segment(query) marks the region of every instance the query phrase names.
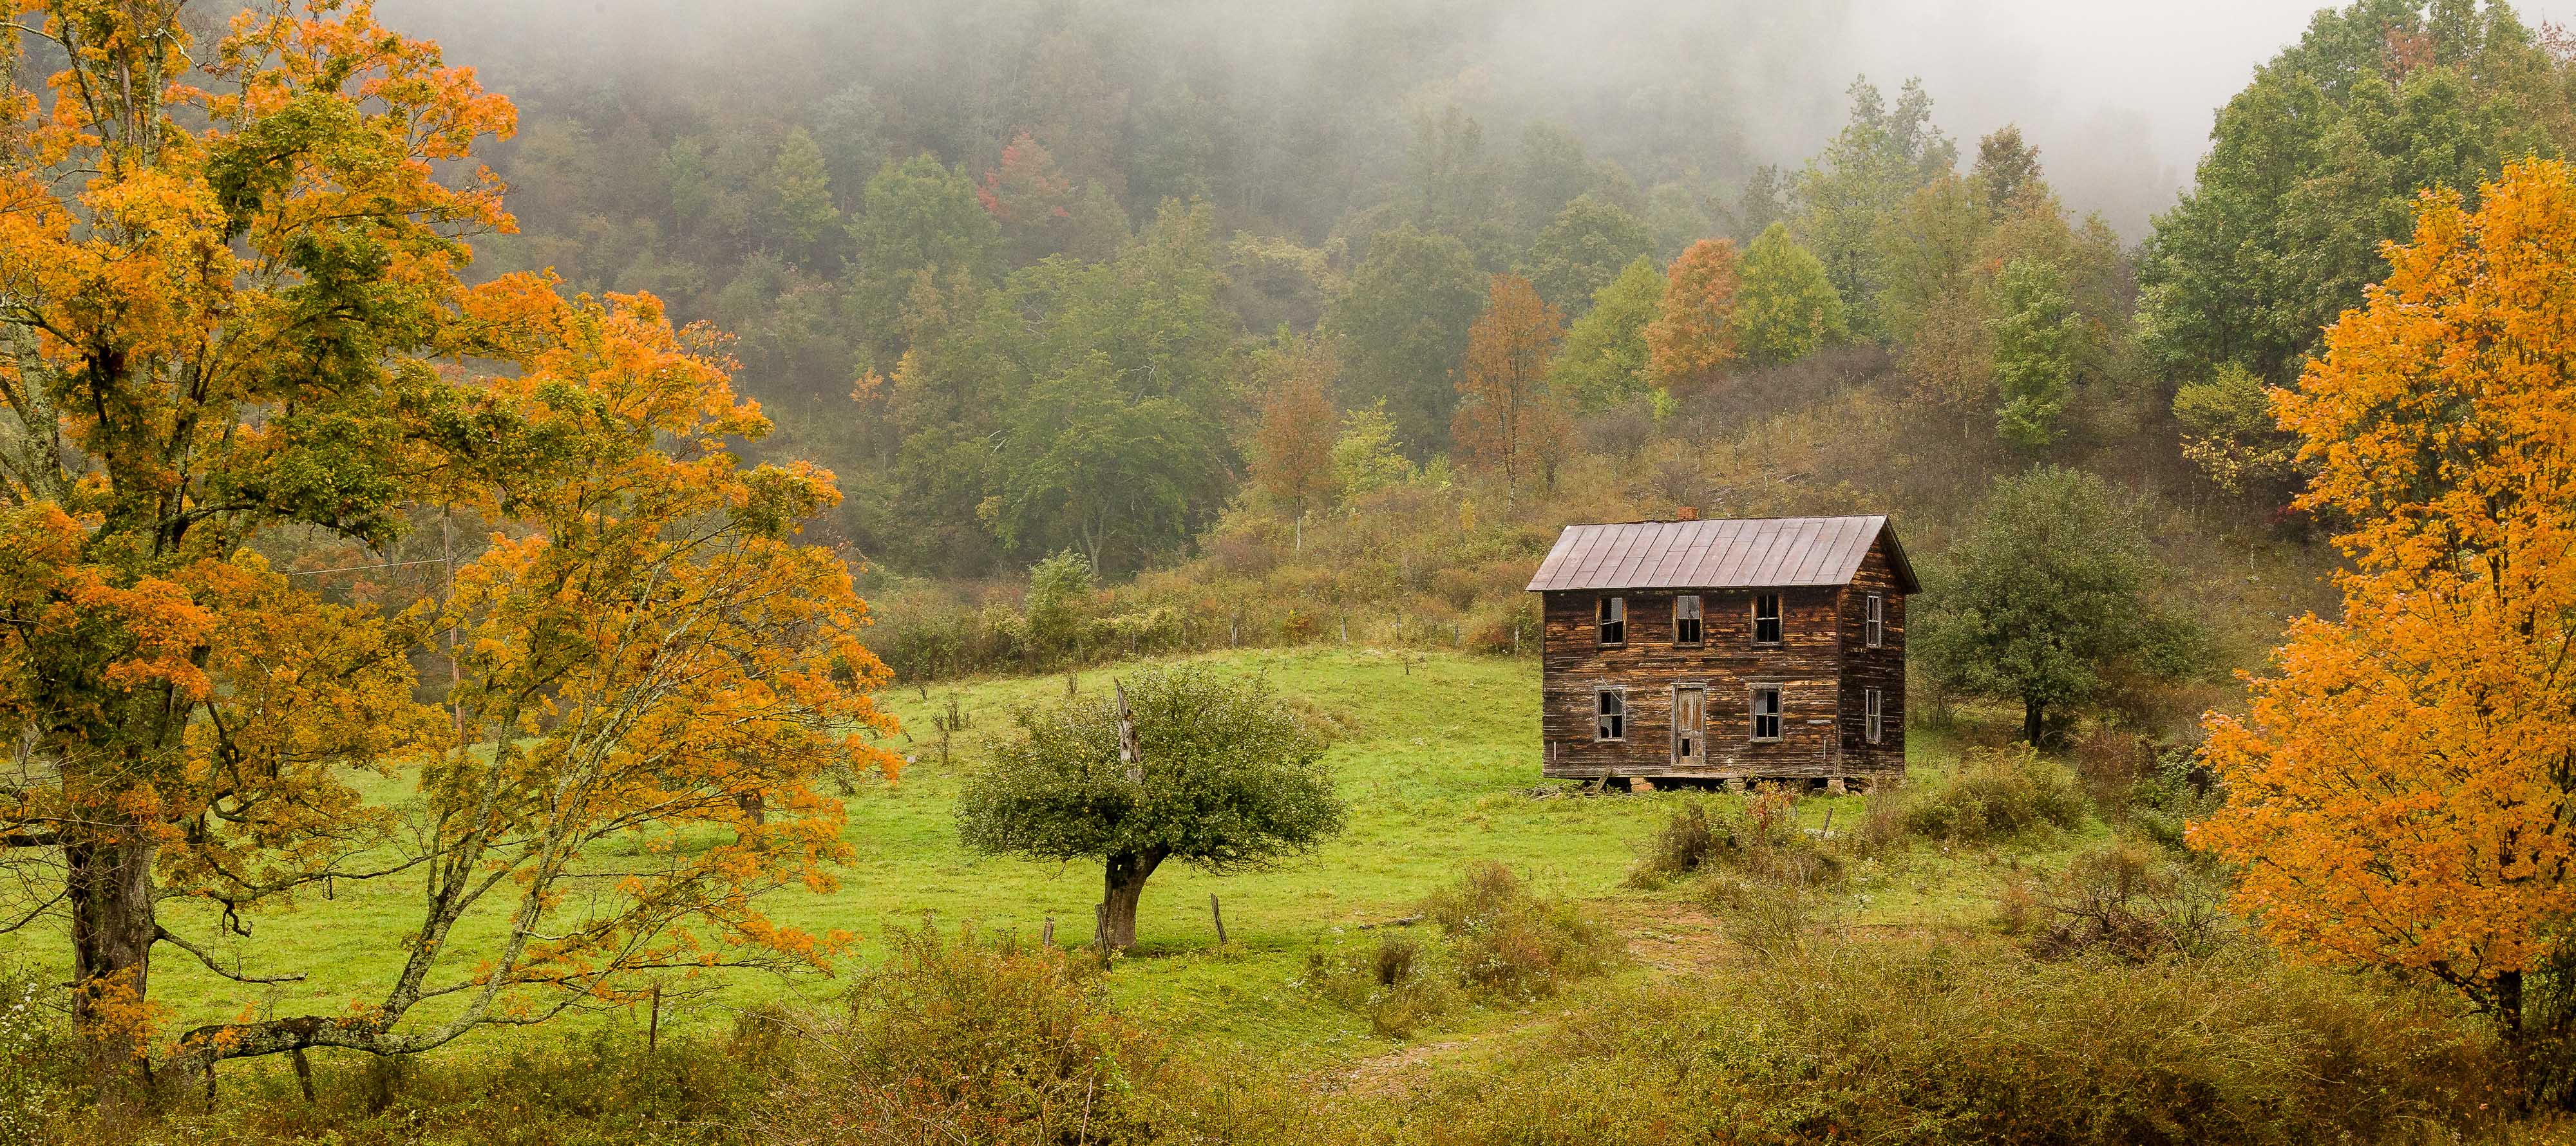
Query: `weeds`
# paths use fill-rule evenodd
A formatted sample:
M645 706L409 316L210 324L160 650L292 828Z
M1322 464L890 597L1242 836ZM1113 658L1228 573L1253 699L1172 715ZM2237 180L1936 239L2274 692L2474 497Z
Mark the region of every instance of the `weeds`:
M1460 978L1467 987L1513 999L1552 995L1565 981L1600 974L1610 961L1615 938L1569 903L1536 895L1504 865L1488 861L1471 864L1459 882L1427 899L1424 913L1439 926L1458 963Z
M1458 1002L1458 992L1451 984L1442 953L1410 937L1392 933L1381 935L1373 947L1337 954L1319 951L1309 952L1304 981L1336 1004L1368 1017L1373 1032L1382 1037L1406 1039L1420 1026L1450 1011Z
M2071 829L2084 822L2086 801L2066 769L2046 759L2025 743L1999 748L1970 749L1956 776L1910 799L1903 818L1909 831L1927 838L1967 844L1996 844L2041 828Z
M1705 805L1693 799L1677 808L1658 832L1649 839L1638 861L1625 879L1629 886L1649 890L1659 888L1671 880L1697 873L1722 842Z
M2215 951L2224 937L2217 893L2202 887L2192 872L2148 844L2122 843L2078 856L2063 874L2035 887L2024 885L2007 889L2000 912L2006 931L2026 936L2026 949L2038 959L2063 959L2095 953L2127 963L2142 963L2166 957L2202 957Z
M789 1144L853 1141L1039 1143L1080 1138L1097 1144L1151 1140L1151 1122L1130 1098L1167 1060L1148 1036L1109 1013L1097 979L1058 951L1025 951L962 931L953 940L926 926L890 933L891 958L854 988L842 1013L795 1019L794 1038L758 1119L761 1141Z
M1439 1127L1434 1140L1453 1143L1768 1142L2046 1143L2073 1146L2454 1142L2492 1128L2513 1084L2491 1041L2422 995L2383 994L2344 976L2283 966L2248 954L2142 966L2092 961L2036 963L2008 950L1828 943L1746 972L1611 991L1569 1014L1556 1028L1481 1069L1453 1072L1401 1110L1407 1125Z

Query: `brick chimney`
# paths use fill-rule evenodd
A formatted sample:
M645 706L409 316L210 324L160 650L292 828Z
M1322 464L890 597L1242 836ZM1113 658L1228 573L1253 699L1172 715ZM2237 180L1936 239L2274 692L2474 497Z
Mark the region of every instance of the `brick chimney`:
M1677 508L1675 515L1675 521L1693 521L1699 519L1695 507L1687 506L1682 506Z

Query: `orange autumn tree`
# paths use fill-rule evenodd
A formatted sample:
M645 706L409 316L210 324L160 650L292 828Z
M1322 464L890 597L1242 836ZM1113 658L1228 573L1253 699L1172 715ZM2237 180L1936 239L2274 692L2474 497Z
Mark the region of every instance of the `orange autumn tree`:
M792 542L795 521L836 497L826 472L739 464L722 443L766 431L705 335L675 331L650 297L568 300L538 277L465 286L466 238L510 227L495 180L469 163L475 141L509 132L515 113L427 44L386 32L361 4L255 5L213 46L192 45L174 3L53 0L0 31L14 77L29 34L49 38L69 63L43 94L0 87L0 732L11 746L0 794L0 855L38 895L7 922L59 921L69 938L76 1020L96 1053L191 1078L221 1059L327 1045L398 1054L437 1046L471 1029L636 998L646 975L721 965L814 966L832 943L768 921L755 901L780 886L827 886L841 813L810 784L822 769L888 763L862 736L889 725L867 699L886 671L856 640L867 614L838 559ZM310 1014L246 1012L236 1021L171 1031L152 993L153 955L167 948L245 983L304 978L249 939L265 916L315 905L324 883L374 879L418 897L417 919L376 990L324 983ZM422 518L449 511L491 523L490 546L456 570L452 589L395 609L362 607L281 575L258 547L322 535L382 551ZM359 794L359 774L401 777L417 790L400 812Z
M2424 195L2411 244L2388 246L2389 276L2328 332L2324 353L2275 407L2317 475L2299 505L2353 524L2336 541L2349 557L2342 619L2300 618L2277 654L2277 675L2253 681L2248 718L2211 717L2206 755L2228 787L2226 806L2192 833L2193 842L2242 866L2233 901L2288 950L2319 962L2386 968L2451 985L2516 1036L2525 1031L2527 978L2560 952L2576 901L2571 785L2576 785L2576 665L2566 654L2576 611L2576 375L2576 186L2565 163L2529 161L2509 166L2471 212L2454 191Z
M1527 278L1501 273L1492 277L1486 311L1470 328L1469 344L1455 383L1462 400L1453 419L1452 435L1469 465L1502 475L1508 497L1520 483L1550 463L1566 435L1568 418L1547 383L1547 371L1564 332L1560 311L1543 301Z
M1657 318L1646 327L1645 336L1649 354L1649 373L1658 385L1672 388L1706 380L1739 356L1734 321L1736 295L1740 282L1738 254L1731 239L1719 238L1696 241L1673 261L1668 271L1668 284Z
M1333 496L1332 451L1338 435L1339 418L1334 399L1334 379L1340 368L1333 344L1313 335L1305 339L1286 339L1262 356L1261 367L1269 375L1249 466L1252 482L1263 495L1298 521L1300 543L1304 516Z

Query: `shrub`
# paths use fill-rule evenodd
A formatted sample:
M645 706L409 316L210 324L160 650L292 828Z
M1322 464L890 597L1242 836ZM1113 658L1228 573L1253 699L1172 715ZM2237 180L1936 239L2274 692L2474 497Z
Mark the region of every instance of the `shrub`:
M1443 968L1441 953L1408 936L1391 932L1380 936L1373 946L1339 952L1309 952L1304 982L1330 1000L1367 1017L1375 1034L1391 1038L1408 1038L1419 1026L1449 1011L1458 1000Z
M2126 799L2126 820L2132 829L2168 847L2183 848L2185 830L2189 822L2209 814L2225 799L2211 771L2192 748L2174 748L2161 753L2148 773L2133 785Z
M1670 815L1662 828L1646 842L1641 855L1627 877L1629 886L1652 890L1673 879L1696 873L1720 844L1720 837L1713 827L1707 809L1700 801L1685 801Z
M1600 974L1610 962L1615 938L1605 929L1585 918L1572 904L1535 895L1507 867L1490 861L1471 864L1458 882L1428 899L1424 913L1440 927L1457 963L1460 980L1469 987L1514 999L1551 995L1566 981Z
M2062 959L2092 953L2135 964L2169 956L2206 956L2216 949L2222 937L2218 895L2200 884L2191 871L2142 844L2124 843L2078 856L2063 873L2028 896L2027 902L2007 904L2009 929L2029 932L2026 949L2041 959Z
M2025 743L1998 749L1971 749L1955 776L1911 798L1904 817L1907 830L1926 837L1970 844L1998 843L2044 826L2068 830L2081 824L2087 807L2067 770L2045 759Z
M71 1080L64 1077L64 1068L78 1056L61 1032L47 1003L48 988L35 974L20 967L0 973L0 1146L28 1146L49 1140L48 1126L64 1105Z
M2087 797L2107 814L2116 814L2123 810L2134 787L2152 772L2156 758L2151 744L2146 738L2099 721L2071 741L2070 756L2077 777Z
M1052 1143L1079 1135L1097 1143L1141 1142L1154 1138L1152 1117L1135 1096L1169 1061L1148 1037L1109 1012L1098 981L1061 952L987 942L962 929L953 940L926 926L890 931L891 958L853 989L841 1013L794 1017L796 1040L759 1116L759 1140L778 1143L921 1142Z

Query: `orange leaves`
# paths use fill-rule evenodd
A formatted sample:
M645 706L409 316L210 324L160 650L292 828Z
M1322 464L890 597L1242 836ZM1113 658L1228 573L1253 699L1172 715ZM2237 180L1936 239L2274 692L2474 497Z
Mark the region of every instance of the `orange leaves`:
M1720 238L1699 240L1672 262L1668 274L1668 284L1657 318L1645 328L1651 375L1659 384L1669 386L1710 376L1736 358L1739 350L1734 325L1735 297L1740 284L1739 260L1732 240Z
M76 886L133 890L75 938L88 984L81 1021L104 1032L123 1022L118 984L144 984L157 898L195 895L245 913L328 879L407 873L424 910L389 994L344 1016L250 1021L183 1034L183 1055L269 1054L305 1040L392 1053L438 1045L480 1022L614 997L660 966L812 962L830 942L770 924L751 905L775 888L830 886L825 863L842 855L840 805L814 787L825 774L895 770L873 739L894 728L868 697L889 675L859 640L869 615L837 556L790 543L800 520L837 499L831 474L806 464L746 467L725 445L769 426L732 388L721 335L674 326L650 294L564 299L550 275L510 275L469 288L459 276L471 234L510 227L496 180L466 163L476 142L512 131L515 112L427 44L385 31L365 4L264 2L238 16L196 77L171 5L58 0L39 17L73 45L48 97L30 101L0 81L0 508L0 728L49 779L9 793L0 812L14 839L58 840ZM413 572L382 574L383 595L281 576L256 554L264 538L391 569L431 563L394 550L412 526L455 514L490 528L489 546L461 554L451 593ZM361 798L349 773L416 774L418 832L393 833L393 807ZM500 941L462 943L453 929L484 897L517 898ZM397 1029L425 998L442 999L438 1017ZM25 64L14 31L0 54Z
M1510 484L1536 471L1546 460L1552 439L1561 437L1563 415L1546 384L1546 373L1563 333L1562 314L1542 300L1528 280L1509 274L1493 276L1486 311L1471 328L1469 346L1455 383L1462 400L1453 421L1453 436L1470 463L1501 472Z
M2392 966L2440 978L2512 1018L2515 994L2499 985L2550 955L2552 928L2576 909L2567 776L2576 773L2576 669L2564 657L2576 611L2576 287L2576 186L2563 163L2531 161L2510 166L2472 214L2454 193L2427 194L2413 243L2389 248L2391 276L2327 333L2327 352L2275 404L2319 474L2301 502L2354 522L2336 541L2352 558L2341 621L2302 619L2277 654L2277 676L2254 681L2248 719L2210 718L2207 755L2230 788L2228 806L2193 832L2195 843L2245 865L2236 900L2293 949L2329 961Z

